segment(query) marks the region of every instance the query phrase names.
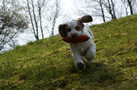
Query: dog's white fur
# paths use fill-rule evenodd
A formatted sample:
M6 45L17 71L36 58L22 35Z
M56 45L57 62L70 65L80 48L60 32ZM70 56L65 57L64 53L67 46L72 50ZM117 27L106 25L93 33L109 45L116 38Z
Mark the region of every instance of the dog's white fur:
M88 60L88 61L93 62L93 60L96 54L96 46L94 42L94 37L92 32L89 27L89 26L83 24L83 23L87 23L92 21L92 17L88 15L87 15L85 16L84 16L81 18L80 19L71 21L64 24L59 25L59 32L60 34L63 38L67 36L71 38L76 38L80 36L81 35L87 35L87 36L91 38L88 41L76 43L69 43L72 53L72 54L76 68L79 69L82 65L82 69L83 67L85 70L86 66L83 61L82 58L83 57ZM68 31L66 30L69 29ZM76 28L77 27L79 28Z

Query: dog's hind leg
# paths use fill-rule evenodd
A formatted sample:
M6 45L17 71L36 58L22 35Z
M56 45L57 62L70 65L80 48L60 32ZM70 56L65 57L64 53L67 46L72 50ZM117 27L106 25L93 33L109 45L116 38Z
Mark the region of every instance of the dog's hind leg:
M93 63L94 62L93 59L95 58L96 54L96 47L95 46L93 47L89 47L89 48L86 53L85 56L85 57L89 62Z

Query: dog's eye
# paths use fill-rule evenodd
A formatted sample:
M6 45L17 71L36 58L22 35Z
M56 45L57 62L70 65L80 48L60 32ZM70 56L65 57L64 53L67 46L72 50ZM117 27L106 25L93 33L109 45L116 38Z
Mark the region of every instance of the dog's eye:
M75 27L76 30L80 30L80 27L78 26Z
M67 32L70 32L72 30L69 28L68 27Z

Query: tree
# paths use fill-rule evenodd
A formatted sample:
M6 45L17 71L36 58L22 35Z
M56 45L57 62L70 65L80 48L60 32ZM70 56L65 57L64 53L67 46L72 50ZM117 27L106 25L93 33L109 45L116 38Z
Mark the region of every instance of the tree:
M105 12L103 4L104 0L86 0L86 4L87 2L89 9L92 5L93 7L91 8L94 8L95 12L94 10L95 16L101 16L103 20L103 22L107 22L106 21L105 17L106 19ZM100 7L95 7L98 6ZM91 3L92 1L93 3ZM94 3L94 5L92 4ZM90 6L90 4L91 4L91 5ZM99 13L100 12L102 13Z
M81 3L84 3L84 9L81 11L86 11L86 13L87 13L91 12L92 14L92 16L97 17L102 17L104 23L105 22L106 22L108 18L109 20L112 19L117 19L117 14L118 12L116 7L117 3L116 5L117 0L113 1L115 0L82 0L85 1ZM88 9L88 11L85 10Z
M104 0L92 0L98 4L100 9L98 10L101 11L101 15L104 23L105 22L106 22L105 16L105 12L103 11L105 11L103 7L103 3L102 5L103 1ZM97 10L96 8L97 12L99 11Z
M54 32L56 21L59 15L60 5L60 0L50 0L52 1L46 0L35 0L37 1L31 0L26 0L27 2L27 10L29 14L30 19L33 32L34 35L37 41L38 40L42 37L43 39L44 37L44 33L45 31L43 30L47 30L47 32L50 28L51 34L52 35L54 35ZM45 29L43 28L48 27Z
M115 8L115 4L114 4L113 0L104 0L104 3L102 3L105 7L108 12L111 16L111 19L117 19L115 12L116 12Z
M51 16L50 19L52 19L48 21L51 21L51 35L53 36L54 35L54 31L57 18L59 17L60 9L60 1L59 0L55 0L55 2L53 3L56 3L52 5L56 5L54 6L54 10L55 11L51 12Z
M115 5L113 1L111 0L83 0L84 2L83 1L84 5L84 9L79 11L81 12L82 11L86 11L86 13L89 12L87 13L91 12L92 14L92 16L97 17L102 17L103 22L106 22L108 18L109 20L111 18L112 19L116 19L115 9ZM85 10L88 9L88 11Z
M131 15L133 15L133 11L132 2L135 0L127 0L127 2L129 6Z
M48 3L50 1L46 0L36 0L38 1L30 0L26 0L27 2L27 10L29 14L30 19L33 32L34 35L36 40L39 40L40 39L40 35L41 33L41 37L44 38L44 33L43 26L44 28L43 23L43 19L42 15L43 13L43 9L46 9L44 8Z
M42 21L42 9L45 3L45 0L42 1L40 0L38 1L37 2L38 10L40 23L40 27L42 38L44 38L43 28Z
M122 0L122 3L124 7L126 12L126 15L127 17L129 12L131 16L132 15L136 12L137 1L135 0Z
M92 14L92 16L97 17L102 17L104 23L105 21L106 23L105 13L102 3L103 0L81 0L81 2L78 0L76 0L78 1L76 2L81 4L76 4L78 8L78 10L77 10L79 14L84 15L88 13L88 14Z
M11 42L12 40L13 45L14 44L16 43L13 43L14 42L14 38L17 37L15 36L21 32L23 32L24 29L28 28L28 24L29 22L27 21L27 17L25 15L21 14L17 11L16 11L17 9L16 7L16 10L15 10L11 4L11 6L9 5L11 7L5 7L8 6L6 2L6 0L3 0L3 4L1 8L0 6L0 51L2 51L6 45L12 46Z
M27 1L27 5L28 11L30 18L33 31L34 35L37 41L38 39L39 41L39 33L38 28L39 30L38 26L38 22L36 18L36 14L33 0L29 1L31 0L25 0ZM31 1L31 5L30 7L30 3ZM32 13L31 14L31 12L32 12Z
M136 3L136 0L126 0L127 4L128 5L130 10L130 14L133 15L134 13L134 7ZM136 7L135 6L135 8L136 8Z
M103 21L106 22L105 17L104 8L103 10L102 0L99 0L99 3L102 14Z
M125 9L126 15L127 17L128 15L128 6L126 0L122 0L123 5Z

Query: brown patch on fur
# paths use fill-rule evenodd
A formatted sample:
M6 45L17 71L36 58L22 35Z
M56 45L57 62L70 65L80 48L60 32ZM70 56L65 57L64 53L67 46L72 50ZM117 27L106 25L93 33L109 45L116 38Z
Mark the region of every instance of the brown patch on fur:
M66 24L60 24L59 27L59 35L60 33L61 37L63 37L63 38L67 36L67 31L66 30L68 25Z
M93 20L91 16L90 15L86 15L77 20L80 21L78 22L85 23L92 22Z

